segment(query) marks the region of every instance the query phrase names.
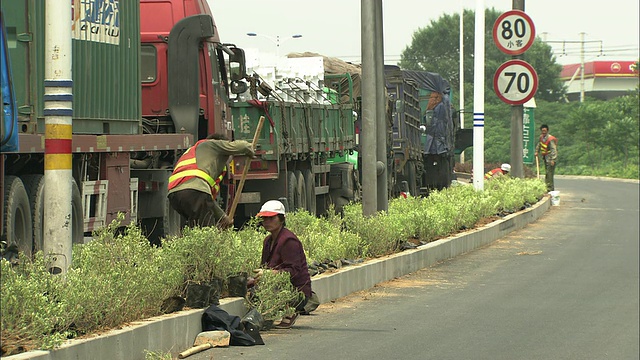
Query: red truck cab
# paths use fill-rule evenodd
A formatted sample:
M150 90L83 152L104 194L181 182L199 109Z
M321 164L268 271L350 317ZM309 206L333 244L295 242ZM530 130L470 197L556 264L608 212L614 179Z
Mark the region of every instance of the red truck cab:
M214 132L225 133L230 137L231 119L227 109L229 94L227 71L223 54L228 48L221 44L219 35L206 0L141 0L140 5L141 56L142 106L143 127L146 132L183 132L193 134L196 141Z

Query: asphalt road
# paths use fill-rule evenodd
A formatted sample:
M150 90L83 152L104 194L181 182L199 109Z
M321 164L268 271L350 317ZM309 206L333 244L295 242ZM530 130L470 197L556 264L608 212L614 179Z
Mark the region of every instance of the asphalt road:
M189 358L194 360L215 359L469 359L639 359L639 184L632 182L557 177L556 186L560 193L560 206L553 207L536 222L483 248L319 307L313 315L300 317L293 329L262 332L265 346L215 348Z

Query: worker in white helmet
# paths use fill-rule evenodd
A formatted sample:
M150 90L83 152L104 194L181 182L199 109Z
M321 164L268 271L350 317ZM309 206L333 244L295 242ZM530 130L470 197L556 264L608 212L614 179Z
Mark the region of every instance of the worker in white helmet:
M511 168L510 164L506 163L503 163L499 168L495 168L487 172L484 177L486 181L494 177L499 176L508 175L510 172Z
M312 296L311 281L306 258L302 244L295 234L285 227L285 208L281 201L275 200L266 201L257 215L262 219L262 226L271 234L264 238L261 261L262 269L257 269L255 277L258 281L264 271L285 271L289 273L293 285L304 294L304 299L298 303L293 305L296 309L296 314L283 318L276 328L289 328L293 325L299 314L305 311L305 306L308 300Z

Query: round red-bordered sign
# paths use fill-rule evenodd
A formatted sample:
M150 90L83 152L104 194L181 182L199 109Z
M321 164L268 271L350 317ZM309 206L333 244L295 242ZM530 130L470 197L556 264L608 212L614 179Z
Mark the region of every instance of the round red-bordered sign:
M496 45L501 51L509 55L518 55L524 53L533 43L535 39L535 27L531 18L525 12L518 10L510 10L500 15L494 24L493 29L493 38Z
M495 73L493 83L495 92L499 98L507 104L516 105L521 105L532 99L536 92L538 87L538 78L537 74L531 65L523 60L513 59L502 64Z

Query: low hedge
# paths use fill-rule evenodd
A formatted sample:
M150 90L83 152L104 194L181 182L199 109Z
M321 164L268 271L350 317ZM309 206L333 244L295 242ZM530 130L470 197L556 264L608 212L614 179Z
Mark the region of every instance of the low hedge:
M67 339L104 330L171 311L166 300L185 298L190 284L203 284L218 279L225 285L230 275L247 274L259 266L262 241L267 234L254 220L238 231L213 228L185 229L182 236L163 239L161 247L151 246L138 227L131 226L121 229L118 220L95 233L90 243L73 247L73 263L64 277L49 274L41 251L30 260L21 255L16 263L1 259L1 289L0 300L2 356L37 349L51 349ZM286 226L298 235L304 246L309 264L326 264L337 260L373 258L402 250L409 239L425 243L470 228L487 217L500 216L520 210L540 200L547 191L542 180L501 177L485 183L485 191L477 191L470 185L460 185L433 192L426 198L391 199L388 210L369 217L363 217L361 204L347 204L342 215L317 217L305 212L295 212L287 215ZM283 306L273 313L280 315L291 310ZM223 297L227 294L222 289L216 296ZM282 280L272 286L282 286Z

